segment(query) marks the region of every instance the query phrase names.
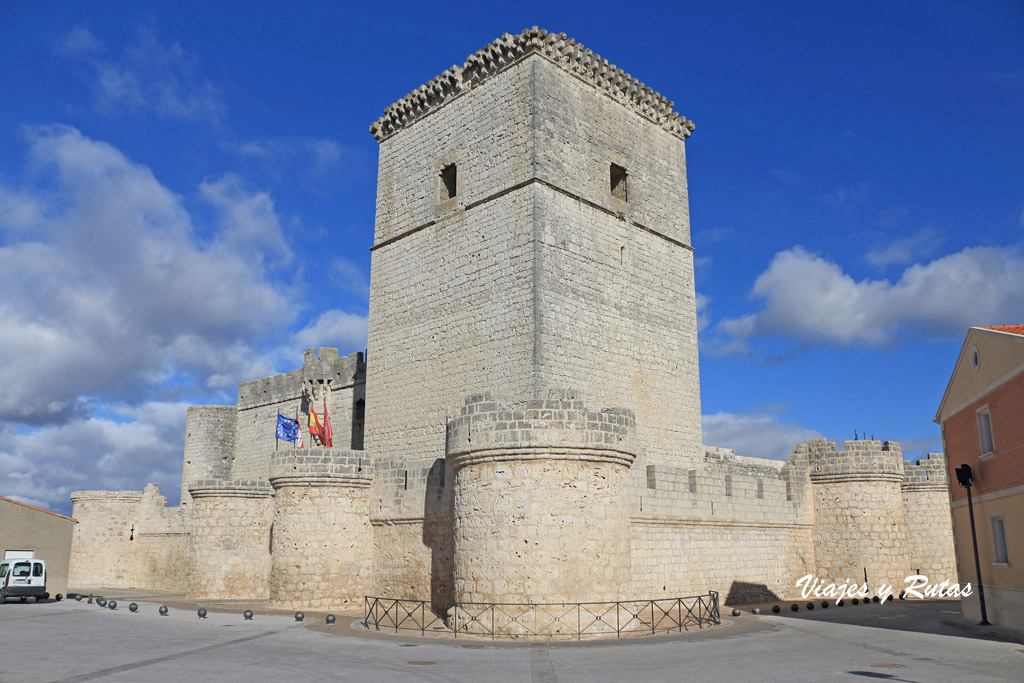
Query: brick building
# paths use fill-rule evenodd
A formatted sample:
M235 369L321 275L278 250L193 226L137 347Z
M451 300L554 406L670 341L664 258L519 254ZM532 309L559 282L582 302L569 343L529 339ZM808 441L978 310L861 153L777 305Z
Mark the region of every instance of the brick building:
M941 425L944 448L948 461L954 531L961 582L977 583L966 490L956 483L955 469L964 463L971 467L974 480L972 488L982 580L985 588L988 618L992 622L1024 630L1024 456L1024 324L970 328L935 419ZM981 619L977 594L963 601L965 616Z

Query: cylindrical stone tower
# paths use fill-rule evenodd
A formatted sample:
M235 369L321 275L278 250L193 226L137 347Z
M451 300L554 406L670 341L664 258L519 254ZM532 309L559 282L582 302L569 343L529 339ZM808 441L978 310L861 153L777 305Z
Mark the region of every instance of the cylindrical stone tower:
M105 587L110 588L126 588L138 586L134 563L133 545L139 531L140 521L140 503L144 494L137 491L93 491L72 492L70 496L73 504L73 517L78 521L73 531L68 583L71 588L82 589Z
M236 406L194 405L187 409L181 497L180 505L183 511L191 511L192 500L188 490L190 483L201 480L217 479L222 480L229 476L234 452L237 416L238 412Z
M448 423L448 467L455 472L455 536L454 567L455 599L461 603L484 602L515 603L604 602L624 599L630 576L630 538L627 471L636 456L635 419L630 411L620 409L588 410L572 391L551 392L546 400L531 400L519 406L502 407L489 394L469 396L458 417Z
M928 453L925 459L919 460L913 466L909 462L904 464L905 476L902 487L907 524L909 565L911 572L928 576L931 583L940 583L946 580L958 583L958 575L952 527L948 474L946 456L940 453Z
M231 599L236 600L253 599L260 600L269 598L269 577L271 566L270 540L273 510L272 489L267 482L236 480L232 481L202 480L192 484L189 488L194 503L191 520L191 568L188 598L199 600Z
M835 451L835 444L822 439L807 441L811 480L814 491L815 521L813 537L818 577L829 583L841 583L848 579L858 585L866 583L872 594L883 582L898 588L903 586L909 568L904 508L901 487L904 476L901 449L898 443L867 440L845 442L846 451Z
M362 605L363 598L373 591L373 533L369 515L369 488L372 482L372 468L364 452L338 449L313 448L280 452L271 459L270 483L275 489L272 566L270 594L272 606L290 609L349 608Z

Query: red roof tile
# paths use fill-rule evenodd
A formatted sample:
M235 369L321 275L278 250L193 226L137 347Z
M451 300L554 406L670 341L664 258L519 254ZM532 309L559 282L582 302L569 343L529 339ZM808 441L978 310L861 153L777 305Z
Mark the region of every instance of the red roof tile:
M979 326L983 329L987 329L1024 336L1024 324L1014 324L1012 325L988 326Z

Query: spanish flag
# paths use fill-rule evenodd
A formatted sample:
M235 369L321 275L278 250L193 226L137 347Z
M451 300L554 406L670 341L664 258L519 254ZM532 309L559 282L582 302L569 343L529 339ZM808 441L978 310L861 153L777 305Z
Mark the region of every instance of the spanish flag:
M309 421L309 430L312 437L317 437L321 445L324 443L324 432L323 427L314 409L310 406Z

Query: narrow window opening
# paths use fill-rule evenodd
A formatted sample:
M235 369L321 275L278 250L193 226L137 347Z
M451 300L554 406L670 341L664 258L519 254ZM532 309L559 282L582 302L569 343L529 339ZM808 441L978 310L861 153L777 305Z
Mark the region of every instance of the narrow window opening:
M697 475L696 470L689 470L688 477L689 493L697 493Z
M647 489L656 489L656 471L654 465L648 465L646 469L647 483Z
M365 400L360 399L353 405L353 414L351 436L351 450L363 450L363 441L365 414Z
M733 496L732 476L730 475L726 475L725 480L725 496Z
M611 194L616 198L624 202L628 202L627 183L627 178L628 174L625 168L615 164L611 164L610 169L610 184Z
M620 250L620 266L624 266L624 254L625 256L626 247L621 245Z
M981 450L981 454L984 455L995 451L990 412L987 408L977 412L977 418L980 442Z
M404 470L404 481L403 488L404 490L408 490L408 470Z
M1005 531L1005 522L1003 516L991 517L991 523L993 538L994 562L997 564L1008 564L1008 556Z
M760 478L757 483L757 498L762 499L764 498L764 481Z
M455 164L450 164L442 168L440 173L441 185L441 203L450 200L457 196L457 168Z

